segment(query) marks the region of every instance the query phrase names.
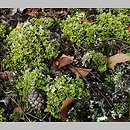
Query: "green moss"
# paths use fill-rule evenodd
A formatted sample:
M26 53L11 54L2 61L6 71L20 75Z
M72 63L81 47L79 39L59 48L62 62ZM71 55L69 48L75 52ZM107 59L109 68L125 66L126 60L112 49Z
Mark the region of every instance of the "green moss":
M84 54L83 59L82 57L82 62L85 67L87 67L87 65L90 61L91 59L93 63L94 61L94 63L98 68L98 69L101 73L106 71L107 69L107 57L103 55L101 55L103 54L98 52L92 51L87 52L89 53Z
M79 78L74 79L64 76L60 76L62 77L56 77L56 78L52 83L52 85L48 86L47 89L47 111L51 113L51 115L52 115L56 118L60 118L58 112L63 102L66 98L71 96L75 98L81 99L82 98L88 100L89 98L89 92L88 92L85 90L83 81Z
M48 84L50 79L49 76L45 76L42 72L42 70L40 70L36 68L36 69L31 72L25 72L24 75L19 77L16 82L16 86L15 84L19 97L20 97L19 104L24 108L22 109L27 110L29 106L28 100L26 99L28 99L28 95L31 90L33 89L37 89L41 91L41 92L45 90L46 89L46 85Z
M58 50L60 45L55 39L51 39L50 36L50 30L53 24L54 24L54 20L50 18L46 18L36 19L34 18L29 21L29 22L22 24L21 23L19 28L17 28L13 29L9 35L9 36L7 39L8 44L10 47L10 55L2 62L4 62L4 66L6 69L10 69L11 68L16 71L23 71L28 67L34 68L37 67L39 68L45 66L43 62L46 60L49 60L58 56L59 50Z
M72 17L68 18L60 23L60 26L63 32L62 37L66 37L69 40L74 43L78 46L82 45L87 46L94 45L98 46L97 45L103 44L103 41L108 39L109 38L116 38L130 40L130 34L126 29L127 24L130 23L130 19L127 15L123 14L119 14L116 16L109 12L110 13L104 13L97 15L96 20L96 24L95 24L88 22L82 22L79 20L85 19L85 14L82 12Z
M0 23L0 54L3 50L3 45L7 44L6 43L5 40L10 31L11 31L12 27L9 27L8 24L6 24Z
M115 15L121 14L125 14L128 15L130 13L130 9L128 8L98 8L96 9L99 14L100 12L100 14L105 12L106 13L110 12Z
M0 109L0 122L5 122L6 120L5 113L4 112L5 110L4 109Z

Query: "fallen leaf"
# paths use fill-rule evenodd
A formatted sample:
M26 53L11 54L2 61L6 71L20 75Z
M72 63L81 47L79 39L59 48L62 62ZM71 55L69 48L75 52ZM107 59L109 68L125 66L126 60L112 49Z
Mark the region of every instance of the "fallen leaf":
M89 22L95 24L95 22L96 24L95 19L89 18L91 19L83 19L79 21L84 22Z
M57 60L54 60L52 66L52 68L55 70L57 70L73 62L74 57L72 56L68 56L64 54Z
M129 31L130 31L130 24L129 24L126 29Z
M75 74L76 74L77 77L86 77L92 69L88 69L75 67L69 67L70 70Z
M23 113L23 109L22 111L21 107L16 107L13 111L13 112L18 113Z
M68 118L68 114L67 114L72 105L76 100L76 99L72 97L69 97L65 99L62 106L60 108L59 112L61 117L65 120L69 119Z
M28 10L27 14L31 17L35 17L36 16L38 12L37 13L38 9L39 8L32 8L28 9Z
M9 80L9 81L13 81L14 77L15 77L15 73L11 71L7 71L3 72L0 72L0 78L1 78L6 81Z
M4 80L8 80L8 76L6 72L0 72L0 78Z
M119 53L115 55L114 55L109 58L108 63L109 67L113 69L113 71L117 63L122 63L130 60L130 56L126 55L128 54Z

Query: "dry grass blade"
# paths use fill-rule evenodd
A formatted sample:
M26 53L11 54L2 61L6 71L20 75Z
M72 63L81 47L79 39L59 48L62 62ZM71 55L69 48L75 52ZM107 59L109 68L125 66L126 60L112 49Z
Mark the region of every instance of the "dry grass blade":
M113 69L113 71L117 63L122 63L130 60L130 56L126 55L128 54L119 53L115 55L114 55L109 58L108 63L109 67Z
M59 112L61 117L65 120L69 119L68 118L68 114L67 113L71 107L72 105L76 100L76 99L72 97L69 97L65 99L62 106L60 108Z

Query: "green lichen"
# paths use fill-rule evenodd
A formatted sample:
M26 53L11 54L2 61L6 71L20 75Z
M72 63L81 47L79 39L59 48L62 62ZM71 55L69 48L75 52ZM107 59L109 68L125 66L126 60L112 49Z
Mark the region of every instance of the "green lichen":
M79 78L73 79L68 77L62 76L60 77L56 77L56 78L53 82L52 80L52 85L48 86L47 89L47 111L51 113L51 115L52 115L56 118L60 118L58 113L61 105L62 105L63 101L68 97L72 96L72 97L80 99L82 98L86 100L90 99L89 98L89 92L88 92L85 90L83 81Z
M106 71L107 69L107 57L102 54L103 53L92 51L90 51L85 54L84 55L82 59L83 66L87 67L87 65L90 61L91 60L93 61L91 62L95 62L94 63L98 68L98 69L101 73Z
M50 18L45 18L37 19L33 18L28 22L20 25L19 27L12 30L7 39L8 44L10 47L10 53L4 61L3 60L4 66L7 70L8 69L12 68L14 71L23 71L28 67L34 68L37 67L39 68L45 66L44 63L45 60L49 60L58 56L59 50L58 50L60 45L55 39L51 39L50 36L50 30L54 23L54 20Z

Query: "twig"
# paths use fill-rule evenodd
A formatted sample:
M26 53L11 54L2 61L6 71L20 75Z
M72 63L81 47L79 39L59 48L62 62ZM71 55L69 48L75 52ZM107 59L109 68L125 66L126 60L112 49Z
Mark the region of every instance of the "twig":
M104 98L108 103L110 106L110 107L114 107L113 106L109 101L104 95L97 87L96 89Z
M114 38L110 38L105 41L112 41L113 40L122 42L130 45L130 42L120 39Z

